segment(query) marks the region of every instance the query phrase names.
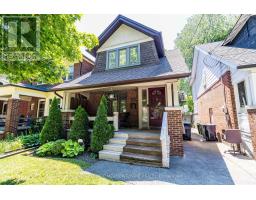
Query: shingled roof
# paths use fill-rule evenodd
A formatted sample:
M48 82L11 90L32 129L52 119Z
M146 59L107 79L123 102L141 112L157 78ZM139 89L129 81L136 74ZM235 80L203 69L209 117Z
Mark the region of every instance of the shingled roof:
M60 90L78 88L85 88L105 86L110 86L123 84L143 82L148 81L161 80L175 78L179 78L186 77L190 75L188 68L179 50L175 49L176 50L170 50L165 52L165 57L160 58L160 63L155 65L148 65L123 68L108 70L103 72L89 73L72 81L55 86L52 90Z

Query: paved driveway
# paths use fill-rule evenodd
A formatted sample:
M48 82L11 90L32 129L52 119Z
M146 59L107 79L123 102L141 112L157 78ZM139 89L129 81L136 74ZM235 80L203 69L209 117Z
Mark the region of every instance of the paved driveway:
M224 152L230 148L222 143L208 142L202 142L195 134L192 141L185 142L185 153L184 157L171 157L170 163L171 165L170 169L157 168L141 166L105 161L98 161L85 171L116 180L126 181L129 184L225 184L229 185L236 184L256 184L256 161L250 159L244 156L235 156Z

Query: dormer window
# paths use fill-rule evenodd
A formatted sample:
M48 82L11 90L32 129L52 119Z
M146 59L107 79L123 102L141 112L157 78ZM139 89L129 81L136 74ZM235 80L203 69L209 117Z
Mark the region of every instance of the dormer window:
M113 69L123 67L127 67L137 65L141 64L140 63L139 45L134 45L132 46L124 47L113 50L108 51L107 54L107 69Z

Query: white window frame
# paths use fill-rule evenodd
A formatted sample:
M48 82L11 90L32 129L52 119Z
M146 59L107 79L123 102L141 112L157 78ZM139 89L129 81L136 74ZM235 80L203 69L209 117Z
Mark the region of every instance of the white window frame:
M140 44L135 44L133 45L125 46L114 49L109 50L105 53L107 54L106 57L106 69L109 70L118 68L127 67L136 66L141 64L140 46ZM138 51L138 62L133 64L130 63L130 48L132 48L133 47L137 47ZM126 65L119 65L119 60L120 50L124 50L122 49L126 49ZM114 50L116 55L115 63L115 67L110 68L109 65L109 53L113 52Z
M39 110L40 106L39 108L40 102L45 102L45 106L46 104L46 100L44 99L39 99L37 109L37 119L39 116ZM44 107L44 111L45 113L45 109Z

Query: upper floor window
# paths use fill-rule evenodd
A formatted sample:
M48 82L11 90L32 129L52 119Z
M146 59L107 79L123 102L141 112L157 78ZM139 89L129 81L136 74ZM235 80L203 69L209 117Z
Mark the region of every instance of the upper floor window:
M243 82L238 83L238 91L239 99L240 107L245 107L247 104L246 89L245 85L245 81L241 81Z
M139 45L133 45L133 46L118 48L120 49L112 50L107 52L107 69L112 69L122 67L132 66L140 64L140 60Z
M68 81L73 79L74 77L74 65L70 65L69 68L68 74L66 76L65 81Z

